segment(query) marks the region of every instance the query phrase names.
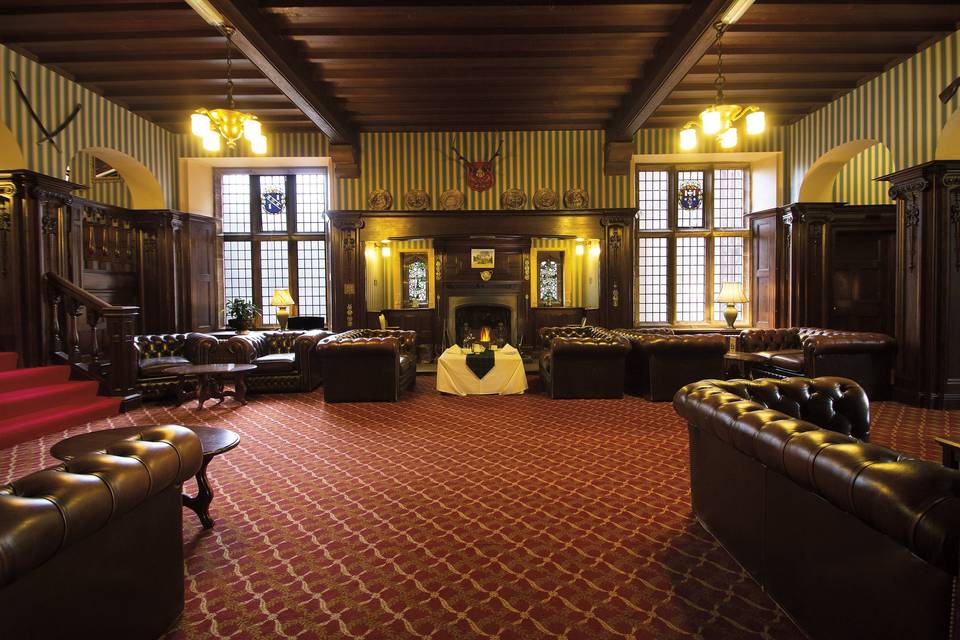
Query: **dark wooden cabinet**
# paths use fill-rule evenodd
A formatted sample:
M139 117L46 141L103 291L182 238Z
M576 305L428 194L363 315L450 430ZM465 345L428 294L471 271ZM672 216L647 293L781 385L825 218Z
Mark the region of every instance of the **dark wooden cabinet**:
M794 203L784 206L747 215L752 235L751 267L751 303L755 327L805 326L894 333L893 295L895 280L895 248L896 236L895 210L893 205L848 206L842 203Z
M960 324L960 161L931 161L883 177L890 183L890 194L897 202L896 336L898 343L894 388L895 399L933 408L960 409L960 341L957 328Z

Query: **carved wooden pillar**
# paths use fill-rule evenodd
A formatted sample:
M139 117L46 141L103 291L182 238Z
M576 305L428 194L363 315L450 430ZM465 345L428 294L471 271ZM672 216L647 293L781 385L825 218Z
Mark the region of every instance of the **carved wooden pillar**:
M898 351L895 372L894 397L899 400L931 408L960 409L960 342L957 338L957 328L960 324L960 161L946 160L929 162L887 175L881 178L891 183L890 196L896 200L898 216L897 253L896 316L895 322Z
M362 255L359 249L359 232L364 223L361 216L357 214L352 216L339 216L331 220L329 245L330 267L332 272L331 301L332 316L330 325L336 332L363 327L364 320L360 313L365 305L362 300L364 288L358 285L358 278L362 272L360 262Z
M138 334L139 321L137 307L110 307L103 312L106 328L106 338L109 343L104 347L110 362L109 395L124 397L123 404L125 409L139 402L140 396L135 387L138 373L137 352L133 344L134 336Z
M633 231L633 219L625 217L610 217L602 217L600 221L603 230L600 283L601 287L600 295L601 325L609 328L628 327L633 326L633 256L634 252Z

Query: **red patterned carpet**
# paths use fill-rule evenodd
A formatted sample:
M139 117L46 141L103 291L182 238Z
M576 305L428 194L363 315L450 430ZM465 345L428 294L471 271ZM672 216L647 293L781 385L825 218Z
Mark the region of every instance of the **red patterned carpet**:
M653 404L632 397L621 401L552 401L537 392L519 397L440 397L433 389L434 377L422 377L416 391L395 404L324 405L322 393L266 396L243 407L232 402L203 411L154 405L0 452L0 477L5 481L54 462L46 451L67 434L113 426L160 423L202 424L229 427L242 435L241 446L212 462L214 530L204 532L191 512L186 511L187 599L184 616L169 638L501 638L616 638L791 639L803 636L689 514L686 429L668 403ZM929 443L933 434L960 436L960 412L921 411L888 402L875 405L874 441L937 460L940 452Z

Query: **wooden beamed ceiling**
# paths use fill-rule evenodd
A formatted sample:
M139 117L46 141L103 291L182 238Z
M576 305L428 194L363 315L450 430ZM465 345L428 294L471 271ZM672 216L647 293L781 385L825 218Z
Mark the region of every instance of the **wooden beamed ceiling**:
M641 2L598 0L584 2L499 0L480 3L437 0L392 4L362 0L216 2L246 13L246 20L263 31L263 38L294 78L275 76L237 52L233 70L238 107L258 114L270 131L315 129L324 117L343 129L347 138L358 130L514 129L607 128L629 136L636 127L680 127L713 100L716 52L710 44L669 83L661 83L692 39L689 33L729 4L715 0ZM196 107L224 104L225 41L183 1L116 0L96 3L34 0L0 3L0 41L172 131L186 131L189 113ZM724 67L728 100L759 104L776 125L793 122L955 29L960 21L960 2L805 2L801 0L758 0L724 37Z

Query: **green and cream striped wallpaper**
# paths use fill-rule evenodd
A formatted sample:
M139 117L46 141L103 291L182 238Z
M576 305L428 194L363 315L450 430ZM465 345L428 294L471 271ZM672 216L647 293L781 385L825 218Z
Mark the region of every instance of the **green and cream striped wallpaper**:
M854 205L892 204L887 192L889 184L871 179L895 171L891 153L888 148L880 142L852 157L842 168L833 185L833 200Z
M86 185L87 189L81 193L82 197L98 202L129 208L133 206L131 194L125 182L122 178L110 180L94 180L94 156L87 152L81 151L75 155L69 166L69 177L71 181L80 184Z
M26 167L3 167L8 168L26 168L63 179L68 167L80 150L105 147L125 153L147 168L162 185L168 207L176 203L176 136L52 71L0 45L0 123L11 131L26 161ZM38 145L41 134L20 98L10 77L11 71L16 73L30 101L48 130L55 128L71 111L77 102L83 106L77 119L57 137L61 153L48 143Z
M603 132L590 130L564 131L436 132L397 132L365 133L361 135L361 178L353 180L337 180L338 207L345 209L366 209L367 195L371 190L381 188L392 193L395 208L402 208L403 194L412 189L425 189L430 195L436 207L442 191L459 188L465 195L464 209L497 209L502 191L518 187L527 193L527 208L532 208L532 199L536 190L542 187L552 188L560 195L569 188L586 189L592 207L630 206L630 181L628 177L604 177L603 172ZM487 192L474 192L466 186L465 169L450 147L456 144L463 156L474 162L491 157L502 140L501 156L495 161L495 185Z

